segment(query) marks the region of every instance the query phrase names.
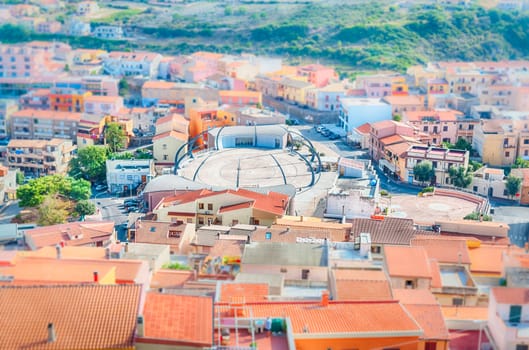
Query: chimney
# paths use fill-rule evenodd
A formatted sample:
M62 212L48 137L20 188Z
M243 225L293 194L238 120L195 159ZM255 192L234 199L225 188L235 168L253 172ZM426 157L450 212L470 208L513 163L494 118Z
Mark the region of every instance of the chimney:
M329 292L327 290L323 290L322 293L321 297L321 301L320 305L323 307L327 307L329 303Z
M144 319L142 315L139 315L137 318L137 327L136 336L139 337L144 337Z
M106 247L105 250L105 257L106 259L110 259L111 258L111 254L110 247Z
M304 220L303 216L300 216L300 222L303 222L303 218Z
M93 281L97 283L99 280L98 271L94 271L93 274Z
M58 243L56 246L56 257L57 259L61 259L62 257L62 249L60 245Z
M128 245L128 241L126 244L125 242L125 246L124 249L125 253L127 253L129 249Z
M524 244L525 252L525 253L529 253L529 242L527 242Z
M53 323L48 323L47 329L48 331L48 342L55 342L56 340L56 335L55 328Z

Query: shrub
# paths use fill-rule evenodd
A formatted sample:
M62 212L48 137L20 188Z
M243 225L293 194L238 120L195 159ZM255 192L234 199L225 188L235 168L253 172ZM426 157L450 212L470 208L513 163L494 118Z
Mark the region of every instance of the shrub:
M389 194L389 192L385 190L380 190L380 195L383 196L388 196Z

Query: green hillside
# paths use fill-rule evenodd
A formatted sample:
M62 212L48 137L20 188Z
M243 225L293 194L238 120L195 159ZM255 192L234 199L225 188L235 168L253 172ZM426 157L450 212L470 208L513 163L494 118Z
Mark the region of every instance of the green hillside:
M132 36L128 41L111 42L107 41L70 39L60 36L55 38L71 41L73 45L80 46L102 47L108 49L145 49L171 54L188 53L199 50L208 50L225 53L236 53L245 52L286 56L292 63L319 61L337 65L344 70L361 69L391 69L402 70L412 64L436 60L485 60L520 59L529 57L529 13L506 12L474 6L468 8L458 7L441 7L425 4L404 7L392 5L395 1L327 1L313 0L309 1L244 1L231 6L224 1L210 1L190 2L170 7L152 6L130 2L125 6L128 16L113 16L93 20L92 25L115 23L123 25ZM8 38L15 33L19 41L21 37L38 38L48 37L4 30L0 26L0 38Z

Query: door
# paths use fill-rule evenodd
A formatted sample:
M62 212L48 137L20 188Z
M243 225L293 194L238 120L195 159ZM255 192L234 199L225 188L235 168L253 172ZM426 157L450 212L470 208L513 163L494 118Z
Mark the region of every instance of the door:
M520 323L521 318L521 314L522 308L520 305L511 305L510 307L509 318L509 322L512 323Z

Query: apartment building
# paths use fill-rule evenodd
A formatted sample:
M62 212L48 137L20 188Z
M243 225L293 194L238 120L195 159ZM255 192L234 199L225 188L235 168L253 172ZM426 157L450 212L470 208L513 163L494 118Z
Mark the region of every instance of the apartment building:
M339 116L339 125L345 132L350 133L355 128L365 123L373 123L385 120L391 120L392 116L392 112L391 105L383 101L379 98L343 98L340 103Z
M404 77L400 75L392 74L376 74L374 75L361 75L357 76L354 82L354 86L356 89L360 89L364 91L366 97L371 98L391 96L403 96L408 95L408 86Z
M310 107L320 111L332 111L339 110L340 102L346 95L346 86L342 82L338 83L333 83L321 88L311 88L307 90L306 97L306 104Z
M9 134L9 125L10 119L12 114L19 110L15 100L0 99L0 139L4 139L8 138Z
M161 54L149 52L124 52L114 51L116 52L111 52L107 55L102 57L104 71L109 74L115 76L141 76L149 78L155 78L158 74L158 67L162 58Z
M425 105L424 96L414 95L405 95L403 96L399 95L393 96L387 96L382 99L385 102L391 105L392 115L402 115L402 113L409 111L415 112L416 111L422 111L425 109Z
M421 132L431 135L433 145L439 145L444 142L454 143L458 140L456 139L457 131L457 117L463 114L454 110L427 110L425 111L406 111L402 113L402 121L412 126Z
M110 192L115 193L123 193L129 196L137 194L139 187L148 183L155 175L154 161L151 159L139 159L135 160L106 160L107 178L107 182Z
M19 97L19 105L20 109L31 109L46 110L50 109L50 100L49 96L51 92L50 89L34 89L24 94Z
M92 33L93 36L98 38L105 39L122 39L123 37L123 31L121 26L99 26L93 30Z
M122 96L103 96L89 95L84 98L84 112L88 114L104 115L109 114L115 114L119 113L124 106L124 102Z
M47 51L32 48L27 45L0 45L0 78L17 78L41 76L50 71L55 71L57 67L50 65L50 62L52 58L52 53Z
M311 64L299 67L297 74L299 76L306 77L308 82L316 87L321 88L329 84L334 80L338 80L338 75L335 70L331 67L324 66L320 64Z
M467 167L469 160L469 152L465 150L459 150L421 145L412 145L407 151L405 155L406 161L406 170L402 177L405 181L413 182L414 175L413 172L414 167L421 162L428 161L432 163L432 167L434 171L434 176L431 183L441 184L444 185L451 184L448 169L452 167Z
M92 93L88 91L85 92L74 89L68 88L52 88L49 95L50 109L55 111L70 112L84 112L84 102L86 98L92 95Z
M188 98L190 98L196 101L200 99L211 101L215 101L218 105L219 98L219 94L218 90L211 89L202 87L200 84L178 83L162 81L146 81L142 87L142 102L144 106L150 106L155 105L162 101L169 103L184 101Z
M7 164L10 168L16 168L28 175L33 175L36 177L54 174L67 174L68 165L76 148L70 140L60 139L55 138L50 140L11 140L8 145L6 154Z
M25 109L13 113L10 122L10 130L11 138L16 139L44 139L48 140L54 138L60 138L76 140L77 130L82 114L80 113L43 110Z
M529 157L529 120L495 119L485 120L487 119L481 119L474 129L473 144L473 148L478 152L481 157L483 162L491 166L508 166L514 163L516 157Z
M414 139L415 131L413 127L403 123L390 120L386 120L371 124L369 133L370 157L376 162L385 157L385 147L392 144L404 142L408 140L410 141Z

